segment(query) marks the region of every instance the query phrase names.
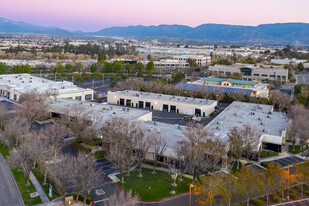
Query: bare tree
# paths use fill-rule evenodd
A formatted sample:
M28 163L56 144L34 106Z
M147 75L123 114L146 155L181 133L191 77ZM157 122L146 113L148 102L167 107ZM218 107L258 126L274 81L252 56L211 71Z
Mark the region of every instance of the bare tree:
M152 141L152 148L151 146L153 157L153 169L152 174L156 174L156 170L157 164L159 160L162 156L165 151L166 151L167 147L167 143L165 139L159 134L160 135L155 136Z
M12 167L15 167L22 171L27 178L27 185L30 185L29 178L31 170L31 167L33 163L33 157L31 151L31 146L30 148L28 144L21 144L16 150L14 149L10 154L10 156L8 162Z
M142 131L142 128L139 128L138 131L134 137L134 145L135 155L137 156L138 164L138 168L139 172L138 177L143 177L142 172L142 165L148 152L151 145L151 132L147 131L147 132Z
M292 122L289 125L287 131L289 139L292 141L293 147L293 152L295 149L295 144L299 144L302 150L302 154L303 156L305 146L308 144L309 136L308 137L309 130L308 126L309 116L309 110L304 107L305 106L299 105L295 105L293 106L292 106L289 113L289 117L292 118Z
M202 164L204 160L204 156L206 153L206 148L208 136L208 132L206 128L202 125L198 124L189 124L184 132L184 134L186 138L183 142L182 149L186 155L185 157L186 161L186 166L190 168L190 171L193 176L194 180L196 179L199 173L200 167Z
M83 205L85 206L88 193L89 190L96 187L97 186L101 183L103 179L101 171L97 169L97 164L95 160L89 157L87 157L83 154L79 154L74 162L74 171L72 171L74 175L74 179L73 182L77 191L76 201L78 201L79 196L80 192L82 192L84 196L84 201Z
M28 135L30 130L31 122L27 120L27 119L20 116L17 116L13 118L8 120L8 122L6 122L6 125L3 131L0 131L1 133L0 137L9 147L12 150L14 146L18 146L23 136Z
M217 162L227 153L226 147L227 145L219 139L217 138L216 138L213 140L209 139L208 142L207 147L208 149L207 153L210 155L213 162L213 169L217 168L216 167Z
M178 169L180 174L179 179L181 182L183 179L183 174L186 168L186 158L185 160L186 156L185 152L182 148L182 141L181 143L177 143L179 144L177 145L175 150L176 156L179 162L178 163Z
M68 187L73 183L74 179L73 172L75 168L74 169L75 160L76 162L76 157L68 155L62 155L59 159L61 160L56 163L50 164L49 166L49 170L51 173L57 184L61 187L62 191L61 193L63 200L64 200Z
M49 143L49 145L47 145L49 152L52 153L53 157L53 161L54 160L58 157L57 156L63 147L64 145L64 138L67 134L68 136L68 131L66 127L57 122L54 123L54 124L46 126L43 130L44 135L48 138L47 140Z
M273 90L270 95L270 99L274 107L277 107L280 112L285 109L286 109L290 106L291 102L291 98L288 94L284 93L279 90Z
M132 191L130 190L125 193L127 194L125 194L121 192L117 194L115 191L111 197L110 196L107 202L107 206L137 206L139 203L138 199L139 199L138 195L132 195Z
M243 129L241 129L237 127L233 127L230 131L228 135L229 139L229 143L230 151L235 157L237 161L237 169L239 169L239 162L242 157L249 157L255 150L256 152L259 150L256 150L258 146L259 142L259 138L260 136L258 132L257 134L256 129L255 129L249 125L245 125Z
M17 111L18 111L26 117L30 119L31 120L39 120L39 119L48 117L49 113L45 102L47 98L46 95L38 93L37 91L33 90L33 91L26 93L25 93L21 95L19 100L20 106L16 106Z
M108 155L111 160L117 165L120 171L122 177L122 181L124 184L124 171L129 170L134 160L132 157L134 148L134 139L136 135L139 135L140 131L139 125L135 122L129 121L123 118L114 118L105 122L104 127L103 125L102 131L104 141L110 145L109 153Z

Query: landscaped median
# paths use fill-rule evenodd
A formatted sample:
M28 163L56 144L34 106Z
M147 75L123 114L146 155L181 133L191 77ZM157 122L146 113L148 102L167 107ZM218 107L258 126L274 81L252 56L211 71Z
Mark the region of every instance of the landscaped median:
M163 172L158 170L156 174L151 174L152 170L143 168L142 175L143 173L143 177L137 177L139 171L132 171L129 176L125 176L125 183L123 184L120 182L117 183L120 188L125 192L132 189L132 194L138 195L141 201L157 201L174 195L170 193L173 188L172 184L173 180L170 173ZM175 187L176 195L189 192L189 185L194 180L184 177L182 181L177 180L176 182L177 186ZM120 179L121 179L121 175L115 175Z

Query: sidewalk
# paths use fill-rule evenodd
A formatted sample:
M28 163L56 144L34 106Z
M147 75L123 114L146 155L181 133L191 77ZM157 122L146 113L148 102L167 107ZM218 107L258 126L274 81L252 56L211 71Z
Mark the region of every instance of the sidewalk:
M50 202L49 199L45 193L41 185L36 178L32 172L31 170L30 175L30 179L36 190L42 201L42 204Z

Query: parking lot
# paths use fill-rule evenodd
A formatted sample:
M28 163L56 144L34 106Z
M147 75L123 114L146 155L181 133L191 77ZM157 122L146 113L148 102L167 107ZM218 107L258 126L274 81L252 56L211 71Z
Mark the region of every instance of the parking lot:
M161 111L158 111L152 110L152 120L157 122L161 122L169 124L176 124L184 126L185 126L190 122L182 120L183 116L184 117L189 115L173 113ZM210 122L224 110L228 105L229 104L220 104L220 110L214 115L210 117L208 117L202 118L201 122L197 122L206 126Z
M285 158L279 159L272 161L272 162L280 164L283 167L288 167L290 165L294 165L292 164L304 162L304 160L303 159L296 156L289 156L291 157L287 157Z
M308 206L309 204L309 199L303 199L305 200L301 200L293 201L288 203L284 203L273 205L274 206Z

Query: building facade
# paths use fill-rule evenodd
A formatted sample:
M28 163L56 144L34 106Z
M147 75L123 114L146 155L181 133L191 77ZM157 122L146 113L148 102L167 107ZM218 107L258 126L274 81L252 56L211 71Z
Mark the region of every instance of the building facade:
M107 100L108 104L120 105L121 106L133 107L142 109L163 111L182 114L193 115L201 117L205 117L209 116L213 112L214 112L217 105L217 101L184 97L168 95L143 92L127 90L126 91L108 92Z
M178 56L174 56L173 59L175 60L187 62L188 59L191 58L189 59L194 59L197 66L207 66L211 64L211 58L210 56L198 55L180 55Z
M10 74L6 75L0 75L0 95L10 100L19 101L20 95L34 91L40 94L44 94L49 93L58 98L64 98L80 100L84 101L85 100L93 100L93 93L94 93L92 89L88 89L80 88L75 85L71 82L65 81L54 81L38 77L33 76L29 74Z
M216 73L220 75L232 75L236 73L242 74L243 79L246 80L253 80L257 79L262 80L268 80L273 81L278 80L282 82L288 82L288 70L283 68L283 66L264 65L258 66L253 65L249 64L235 64L231 65L218 65L210 66L208 70L212 73Z

